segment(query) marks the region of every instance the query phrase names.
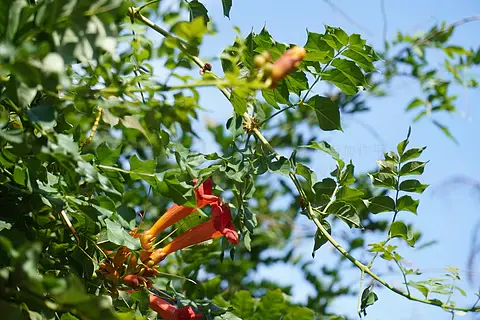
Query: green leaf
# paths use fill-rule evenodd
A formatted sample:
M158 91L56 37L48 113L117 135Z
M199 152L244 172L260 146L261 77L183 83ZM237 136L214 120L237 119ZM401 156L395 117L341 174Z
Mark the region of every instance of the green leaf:
M120 224L111 220L107 219L105 220L107 231L107 237L109 241L117 245L121 246L125 246L131 250L137 250L141 248L140 239L132 237L129 233L124 230Z
M315 183L317 178L315 172L307 166L304 165L300 163L298 163L296 167L296 174L300 175L305 178L310 189L311 188L312 188L314 183Z
M351 204L346 202L340 201L336 201L328 208L328 212L340 218L351 228L355 227L357 228L361 228L360 218L357 212L355 207Z
M222 0L223 13L226 17L230 18L229 16L232 5L232 0Z
M312 258L316 257L315 256L315 252L322 246L329 241L328 240L318 229L316 230L314 245L312 253ZM329 234L331 234L331 227L327 220L321 220L321 222L322 226L326 229Z
M338 153L330 144L325 141L323 141L319 143L315 141L312 141L309 145L299 146L301 147L315 149L322 151L328 154L334 159L337 161L341 158L340 157Z
M407 195L403 195L405 196L400 197L397 202L397 210L400 211L409 211L415 214L417 214L417 208L419 204L419 201L414 199Z
M428 162L412 161L411 161L402 166L400 172L400 176L413 175L420 175L424 172L425 166Z
M336 180L334 180L330 178L324 178L323 180L314 184L313 189L315 192L315 201L320 200L321 202L321 198L319 196L323 195L327 195L330 197L333 193L337 185L335 181Z
M291 306L293 307L289 307L289 308L286 315L281 319L283 320L313 320L315 319L315 315L314 311L305 307L295 306Z
M273 159L272 160L272 161L268 163L269 169L273 172L277 171L284 175L288 176L290 172L290 164L289 160L285 157L281 156L279 160Z
M421 156L422 152L427 148L425 147L421 147L423 148L413 148L406 151L402 154L400 160L402 163L407 161L410 160L415 159Z
M391 197L387 196L378 196L372 198L368 200L369 204L368 207L369 211L375 214L383 212L393 212L395 209L395 202Z
M282 291L279 289L269 291L261 298L257 308L253 317L253 319L258 320L262 319L269 320L280 319L283 313L284 303L284 299Z
M361 297L361 312L363 312L365 316L366 314L366 308L372 305L378 300L378 296L374 293L371 287L368 287L364 289L364 290Z
M371 72L375 70L376 70L372 62L372 59L362 51L353 49L348 49L344 51L343 50L342 55L352 60L366 72Z
M273 90L271 89L262 90L262 96L265 100L267 103L271 105L277 109L279 109L278 104L285 104L290 105L288 88L285 81L281 81Z
M136 154L132 155L129 160L130 166L130 172L131 170L130 177L134 180L140 180L142 179L148 181L153 179L156 166L156 162L153 160L148 160L144 161L140 160Z
M425 298L429 298L428 297L430 291L427 286L424 285L413 281L409 281L408 284L408 286L410 286L416 289L421 292L424 296Z
M425 105L425 101L424 101L420 99L416 98L407 106L406 110L408 111L416 108L420 106Z
M340 188L337 195L337 199L352 201L352 200L357 199L363 196L364 194L365 193L361 190L344 186Z
M253 298L249 292L244 290L240 290L235 293L231 301L233 309L232 311L234 314L242 319L248 319L252 317L254 313L255 302Z
M407 146L409 142L409 138L411 134L411 128L409 125L409 128L406 139L400 142L397 146L397 150L399 155L402 155L404 153L405 149Z
M191 207L196 207L195 195L193 191L193 187L182 181L178 181L178 179L174 178L165 178L165 173L156 173L155 176L157 180L157 188L160 193L166 197L171 198L176 204Z
M320 128L325 131L338 130L342 130L340 122L340 113L338 105L334 102L328 98L316 95L308 100L308 105L313 108L317 116Z
M304 60L307 61L314 61L322 63L327 63L333 59L335 52L334 48L330 46L327 42L323 40L324 35L319 34L311 32L307 32L308 36L307 42L304 47L307 52L307 54Z
M395 190L397 189L397 179L395 175L386 173L377 172L372 174L368 174L371 179L374 186L384 187Z
M150 141L149 137L146 131L139 122L137 118L134 116L125 116L122 120L121 118L122 123L126 128L130 128L135 129L141 132L149 142L151 142Z
M289 92L292 92L300 96L301 91L309 89L307 77L305 73L301 71L296 71L287 76L285 80Z
M181 38L193 43L197 44L201 43L203 37L208 31L206 24L209 21L208 16L206 19L204 15L200 14L201 15L195 17L189 22L181 22L177 24L173 27L172 31ZM193 1L189 3L191 4L193 2L200 3L197 1ZM170 37L166 39L171 39ZM202 7L204 6L200 4Z
M52 106L48 105L38 105L40 106L35 106L29 109L27 113L31 121L38 124L46 131L52 131L57 124L56 120L56 111Z
M230 101L234 109L236 114L241 115L243 115L247 110L247 101L249 93L249 91L240 89L233 89L230 97Z
M404 239L411 247L414 247L416 240L413 234L412 233L404 223L400 221L396 221L391 224L390 228L389 235L392 238L399 237Z
M454 136L451 133L447 127L439 123L438 121L434 120L432 121L434 124L434 125L438 127L445 135L457 144L458 144L458 142Z
M188 3L190 11L190 21L194 20L198 17L203 17L204 23L207 24L210 20L208 16L208 11L202 3L201 3L197 0L193 0Z
M338 176L338 183L343 186L347 186L352 184L355 182L354 171L354 166L351 161L350 162L343 171L342 170Z
M100 163L104 165L112 165L116 164L120 156L122 148L121 144L115 149L111 149L106 142L104 142L98 146L96 150L97 157Z
M364 75L357 65L353 62L348 60L336 58L332 64L333 68L326 71L322 74L322 80L328 81L332 83L336 86L346 94L349 95L353 95L357 93L359 89L367 86L366 80Z
M384 156L386 161L391 161L397 163L399 163L400 159L398 155L396 153L392 152L388 152L384 154Z
M391 161L389 161L377 160L376 162L379 167L379 172L397 175L398 173L398 171L397 164Z
M401 182L399 188L403 191L410 192L423 193L424 191L429 185L425 184L423 184L419 181L417 180L411 179L409 180L405 180Z

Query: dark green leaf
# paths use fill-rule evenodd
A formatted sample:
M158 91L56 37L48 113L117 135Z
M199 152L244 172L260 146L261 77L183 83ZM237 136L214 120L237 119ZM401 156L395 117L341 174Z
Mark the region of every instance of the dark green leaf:
M375 214L382 212L393 212L395 209L395 203L393 199L391 197L387 196L378 196L368 200L369 202L368 208L370 212L374 213Z
M327 63L333 58L335 53L334 48L330 46L327 42L323 40L323 35L316 33L308 32L308 39L306 45L304 46L307 52L307 56L305 57L305 61L317 61L321 63Z
M399 163L400 159L398 155L396 153L392 152L388 152L384 154L384 156L386 161L391 161L397 163Z
M370 72L376 70L372 62L372 59L362 51L353 49L348 49L344 51L343 50L342 55L352 60L366 72Z
M402 163L407 161L410 160L415 159L421 156L422 152L427 148L425 147L421 147L423 148L413 148L406 151L401 155L401 159L400 160Z
M300 96L301 91L306 90L309 88L308 83L308 81L305 73L301 71L297 71L293 73L292 73L286 77L285 81L289 92L292 92Z
M420 175L424 172L425 166L428 162L412 161L411 161L402 166L400 172L400 176L413 175Z
M409 281L408 284L410 286L416 289L421 292L424 296L426 299L428 296L430 291L427 286L424 285L413 281Z
M237 316L243 319L249 318L253 316L254 310L255 302L251 295L248 291L241 290L235 293L231 301L233 309L232 312Z
M56 111L52 106L48 105L41 105L30 108L27 112L30 119L33 123L38 123L44 130L48 131L52 131L57 124L55 119L56 117Z
M404 191L409 192L423 193L424 191L428 186L427 184L422 184L420 181L412 179L410 180L405 180L400 183L400 190Z
M144 161L140 160L136 154L132 155L129 160L130 166L130 171L133 171L130 175L133 180L140 180L142 179L147 180L151 179L150 180L154 177L154 173L156 166L156 164L154 160L148 160Z
M245 90L233 89L230 97L230 101L237 115L243 115L247 110L247 102L249 91Z
M368 174L370 177L374 186L384 187L395 190L397 189L397 178L392 174L376 172L372 174Z
M404 223L400 221L396 221L391 224L390 228L389 235L392 238L399 237L404 239L410 246L414 247L416 240L413 234L412 233Z
M379 172L397 175L398 173L398 171L397 164L391 161L389 161L377 160L376 162L379 167Z
M338 161L340 158L338 153L330 144L325 141L323 141L319 143L315 141L312 141L309 145L301 146L299 147L304 147L308 148L315 149L322 151L330 155L334 159Z
M322 231L317 230L315 235L315 239L314 246L312 253L312 258L316 257L315 256L315 252L322 246L329 241L328 240L321 232ZM321 220L321 223L322 225L329 234L331 234L331 228L330 224L326 221L325 220Z
M409 142L409 138L411 133L411 127L409 127L409 128L406 139L400 142L397 146L397 150L399 155L402 155L404 153L405 149L407 146Z
M331 213L340 218L351 228L355 227L357 228L361 228L360 218L355 208L352 204L346 202L340 201L334 201L328 209L328 213Z
M415 214L417 214L417 208L419 204L419 201L414 199L407 195L403 195L405 196L400 197L397 202L397 210L400 211L409 211Z
M378 296L374 293L371 287L366 287L368 288L365 288L362 294L361 301L361 312L363 312L365 316L366 314L366 308L372 305L378 300Z
M326 178L321 181L314 184L313 188L316 194L316 195L320 195L325 194L331 196L337 185L335 181L330 178Z
M342 130L340 122L340 112L337 104L328 98L316 95L308 100L308 105L313 108L316 113L320 128L325 131L338 130Z
M192 21L198 17L203 17L205 24L209 22L210 20L208 16L208 11L203 4L198 1L199 0L193 0L188 3L190 11L190 21Z
M139 239L133 237L127 232L122 228L120 224L111 220L105 220L107 231L107 237L109 241L120 246L125 246L132 250L137 250L141 248Z
M340 188L337 195L337 199L346 200L351 201L359 198L363 196L364 194L365 193L361 190L344 186Z
M232 6L232 0L222 0L223 12L224 16L225 16L229 18L230 11Z
M96 153L100 164L107 165L112 165L116 164L120 156L122 148L120 144L116 149L112 149L108 146L106 142L104 142L98 146L96 150Z
M347 95L353 95L357 93L360 89L367 86L366 80L364 75L357 65L353 62L348 60L336 58L332 64L333 68L326 71L322 74L322 80L328 81L332 83L340 89Z

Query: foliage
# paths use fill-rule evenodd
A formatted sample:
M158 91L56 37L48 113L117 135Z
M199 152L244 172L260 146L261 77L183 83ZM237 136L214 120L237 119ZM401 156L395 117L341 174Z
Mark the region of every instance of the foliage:
M427 163L418 159L426 147L407 149L411 131L394 152L386 153L376 172L358 175L352 162L343 160L328 141L315 141L317 131L342 131L342 116L368 110L362 91L368 90L373 97L383 95L382 88L408 66L408 76L416 78L426 97L416 97L406 109L419 111L415 121L435 111L455 112L455 97L447 94L451 85L478 86L477 80L460 78L459 72L480 63L480 51L470 50L448 43L455 26L435 27L419 38L402 34L380 55L358 34L348 34L339 27L326 26L324 32L307 31L306 54L284 66L276 61L296 46L277 42L266 28L238 38L221 53L222 76L211 72L211 66L198 57L204 35L214 32L206 6L196 0L166 8L161 2L46 0L39 1L13 0L0 2L0 201L0 307L10 319L150 319L158 317L149 305L149 297L158 296L179 308L190 307L209 319L342 319L342 315L332 314L331 303L340 296L358 294L360 315L380 298L374 290L373 281L411 300L441 307L447 311L478 312L480 307L457 307L451 298L454 291L465 294L458 284L460 277L453 267L443 279L408 280L421 272L406 267L398 249L403 242L414 248L422 234L397 218L400 212L418 213L419 200L411 197L428 188L416 176L421 176ZM138 238L172 205L194 212L160 233L156 245L174 241L193 227L215 218L215 207L195 210L198 206L198 187L211 177L215 184L214 194L222 195L242 241L236 246L217 238L176 252L161 262L155 277L148 277L143 263L136 265L149 280L128 289L124 277L130 273L130 260L121 262L126 274L103 273L122 249L141 261L142 243ZM192 123L200 110L200 87L217 87L232 104L232 115L226 124L208 126L220 151L209 154L196 152L197 133ZM291 289L270 281L256 282L247 276L262 266L279 262L298 267L316 291L303 306L291 300ZM310 267L312 260L300 257L291 245L294 238L292 227L300 216L314 223L312 256L328 242L341 253L333 268L324 265L321 278ZM404 278L405 291L395 288L371 270L377 255L396 266ZM319 178L308 165L320 152L327 154L337 167L329 176ZM430 49L446 53L445 68L453 79L441 79L437 71L430 69L426 55ZM340 268L357 267L361 275L361 294L344 285ZM151 62L156 59L163 61L169 76L157 82ZM386 234L385 241L369 244L357 230ZM336 87L334 95L313 94L313 87L321 82ZM373 256L369 264L363 264L352 255L368 247ZM343 224L352 229L339 245L337 232ZM229 17L232 0L222 0L224 16ZM161 43L153 43L148 29L163 35ZM278 81L272 81L272 69L285 67ZM454 138L445 125L432 120L448 137ZM286 248L279 257L269 256L268 250ZM299 135L296 128L306 126L311 134ZM390 59L392 46L405 46ZM372 284L363 289L364 276L372 278ZM381 75L375 73L382 59L385 70ZM201 76L191 76L198 66ZM288 155L281 155L275 150L288 150ZM281 200L286 204L280 208L274 204ZM420 297L409 291L418 290Z

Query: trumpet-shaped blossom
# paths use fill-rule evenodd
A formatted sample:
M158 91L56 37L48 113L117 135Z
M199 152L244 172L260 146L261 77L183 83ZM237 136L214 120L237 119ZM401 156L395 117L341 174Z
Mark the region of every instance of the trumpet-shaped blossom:
M156 236L157 235L164 230L192 213L196 210L210 204L220 202L219 198L212 193L213 189L213 183L211 179L208 179L195 190L196 200L196 209L175 204L167 210L149 230L145 231L141 237L141 242L143 249L147 250L151 248L151 243ZM199 180L196 179L192 181L195 183Z
M296 46L288 50L273 63L271 75L272 83L272 87L276 86L277 82L285 78L286 76L297 68L306 55L306 50L301 47Z
M154 265L163 260L168 254L205 241L219 237L224 236L233 244L238 244L238 235L233 224L230 209L227 204L212 203L212 216L211 220L202 223L190 229L183 234L176 238L170 243L163 248L153 251L150 256L150 260L145 262L148 265Z
M181 320L196 319L200 319L204 316L200 313L195 313L192 307L186 306L179 308L160 298L154 295L150 295L150 307L155 311L165 320Z

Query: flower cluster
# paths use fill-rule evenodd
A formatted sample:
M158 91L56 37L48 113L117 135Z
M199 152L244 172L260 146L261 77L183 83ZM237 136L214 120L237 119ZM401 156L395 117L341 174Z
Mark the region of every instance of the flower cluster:
M101 264L98 273L111 282L115 288L121 285L137 291L141 287L152 288L151 278L159 273L155 266L168 255L184 248L209 240L224 236L233 244L238 244L238 235L232 222L232 218L229 206L221 202L221 199L213 194L213 183L209 178L195 190L196 200L196 209L175 204L169 208L165 214L160 217L152 227L141 234L137 234L136 230L130 231L131 235L140 239L142 248L138 254L134 254L125 246L120 247L116 252L104 251L111 258ZM152 245L157 235L166 229L197 210L208 205L212 207L211 219L192 228L176 238L162 248L154 250ZM200 319L202 314L196 314L191 307L179 308L153 294L150 297L150 307L166 320ZM198 183L195 178L194 183Z

